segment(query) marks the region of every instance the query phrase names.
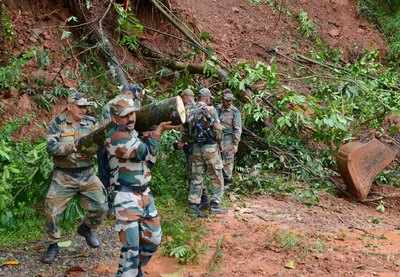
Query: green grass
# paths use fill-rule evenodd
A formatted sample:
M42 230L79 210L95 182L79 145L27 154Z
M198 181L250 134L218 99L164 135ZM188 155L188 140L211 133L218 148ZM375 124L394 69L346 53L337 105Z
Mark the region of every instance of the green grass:
M43 217L38 216L22 221L17 221L13 226L9 226L0 228L0 248L13 247L19 247L24 244L34 241L40 240L43 236L44 232L45 221Z

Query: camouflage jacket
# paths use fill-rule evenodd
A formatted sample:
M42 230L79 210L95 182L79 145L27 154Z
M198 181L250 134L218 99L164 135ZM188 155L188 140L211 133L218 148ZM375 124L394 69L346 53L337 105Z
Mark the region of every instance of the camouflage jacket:
M182 141L188 143L190 143L189 132L189 124L188 122L189 116L194 107L195 107L196 103L193 101L194 102L190 104L185 106L186 117L186 121L183 125L182 134Z
M128 186L139 186L146 185L151 179L151 175L150 168L155 164L155 157L159 147L159 141L150 137L143 142L139 137L135 130L128 130L126 127L113 124L113 126L107 134L106 141L106 147L109 158L109 163L111 175L111 184L115 186L121 185Z
M235 106L231 105L228 109L224 109L220 104L217 109L218 115L223 128L223 136L222 145L231 144L236 148L237 148L241 137L242 129L241 115L239 110Z
M211 133L210 136L212 140L204 144L213 144L220 143L222 136L222 126L220 123L216 109L212 106L208 106L206 103L199 101L192 107L190 111L187 119L188 125L188 139L191 144L199 143L196 138L196 132L197 134L196 126L199 122L204 120L207 121L207 124Z
M90 155L76 152L75 147L75 143L80 136L86 135L95 129L96 121L94 117L88 116L84 116L79 123L73 123L69 118L66 112L60 114L50 122L47 132L47 146L48 152L52 155L55 166L61 168L79 168L91 166L94 164L94 155Z

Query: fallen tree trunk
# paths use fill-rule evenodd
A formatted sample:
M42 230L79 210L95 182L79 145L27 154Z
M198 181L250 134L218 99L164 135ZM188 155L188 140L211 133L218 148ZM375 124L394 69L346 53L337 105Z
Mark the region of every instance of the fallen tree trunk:
M190 73L195 74L205 74L205 65L201 64L193 64L183 63L166 57L161 53L154 49L150 46L142 42L139 42L140 48L144 56L156 59L158 63L162 65L171 69L178 70L186 70ZM225 70L218 66L217 68L218 78L222 81L227 81L229 73Z
M102 15L99 19L88 10L82 0L67 0L70 9L79 19L82 24L80 24L89 35L94 44L97 44L101 50L110 70L120 85L128 85L128 81L126 75L118 58L115 53L114 48L109 39L108 36L103 29L102 23L105 18L109 12L114 2L111 0L106 8L102 11ZM101 1L97 3L92 3L93 7L103 7L103 2Z

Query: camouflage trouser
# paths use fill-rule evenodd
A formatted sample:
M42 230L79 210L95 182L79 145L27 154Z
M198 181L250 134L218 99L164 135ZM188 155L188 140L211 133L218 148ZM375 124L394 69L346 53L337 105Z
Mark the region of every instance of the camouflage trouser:
M91 168L78 172L67 170L54 169L52 180L45 201L45 208L47 219L47 227L48 239L50 243L57 243L61 236L61 233L58 224L58 220L67 206L69 201L76 195L80 196L81 206L87 210L87 214L83 221L87 226L94 229L101 224L103 217L107 211L107 206L106 199L102 183L94 173L94 169Z
M224 191L224 183L223 179L222 170L223 166L218 146L215 144L210 144L204 145L194 144L193 148L192 157L192 162L191 179L189 195L188 199L190 203L196 204L200 204L201 200L201 196L204 189L204 177L206 173L210 176L212 184L212 194L211 201L219 203L221 202L223 197Z
M146 265L152 256L156 251L161 242L161 231L160 218L156 209L153 197L148 188L144 193L122 192L117 192L114 201L114 207L117 221L115 228L119 235L122 244L119 267L116 276L121 277L136 277L138 273L138 267Z
M222 153L223 167L223 175L225 186L225 187L229 186L232 182L232 178L234 165L234 156L233 152L224 152Z
M232 182L232 177L234 165L235 149L234 144L233 146L232 136L230 135L225 135L221 146L222 150L221 157L222 155L223 167L223 171L224 183L226 188L230 186Z

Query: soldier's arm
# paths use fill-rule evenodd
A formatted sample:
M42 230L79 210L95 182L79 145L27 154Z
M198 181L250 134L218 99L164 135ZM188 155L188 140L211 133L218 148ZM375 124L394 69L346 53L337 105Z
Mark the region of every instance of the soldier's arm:
M233 143L235 147L236 150L240 141L242 130L242 124L240 111L236 111L234 114L233 123Z
M138 154L141 150L142 146L143 143L135 136L135 137L130 136L130 134L126 132L127 133L119 132L115 132L111 137L111 143L110 147L114 153L114 154L117 158L122 159L128 160L130 159L139 160L139 158Z
M56 121L57 120L52 120L54 121L51 121L50 125L47 131L47 149L50 154L54 156L66 156L76 151L75 144L73 143L65 144L60 142L61 134L61 129L59 125Z

